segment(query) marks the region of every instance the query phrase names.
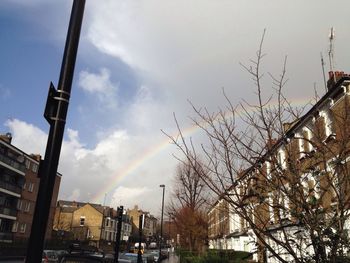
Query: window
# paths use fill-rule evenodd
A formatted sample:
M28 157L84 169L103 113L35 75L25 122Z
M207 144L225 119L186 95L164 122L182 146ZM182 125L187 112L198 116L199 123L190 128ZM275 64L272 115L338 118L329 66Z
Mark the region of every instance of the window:
M311 139L311 131L309 129L305 128L304 128L302 132L303 141L302 144L303 151L306 153L310 152L312 149L312 144L310 143Z
M322 114L325 118L325 132L327 137L331 135L332 133L333 135L333 116L331 112L327 110L327 111L322 112Z
M265 162L266 171L266 175L269 180L271 179L271 163L268 161Z
M35 174L38 170L38 165L34 163L33 162L32 168L32 170Z
M106 218L106 221L105 226L108 227L109 225L110 219L108 218Z
M33 192L34 190L34 183L30 182L29 181L28 190L29 192Z
M12 226L12 232L17 232L18 227L18 223L19 222L15 221Z
M81 216L80 219L80 226L84 226L85 224L85 216Z
M278 157L278 163L283 170L284 168L285 170L286 166L285 154L283 150L279 150L278 153L277 159Z
M29 201L25 204L25 206L24 211L27 212L29 212L30 211L30 207L31 205Z
M25 165L26 169L30 169L30 160L28 159L25 160Z
M21 223L20 226L20 230L18 230L22 233L25 233L26 229L26 223Z
M18 199L17 204L17 209L20 210L22 209L22 200L20 199Z

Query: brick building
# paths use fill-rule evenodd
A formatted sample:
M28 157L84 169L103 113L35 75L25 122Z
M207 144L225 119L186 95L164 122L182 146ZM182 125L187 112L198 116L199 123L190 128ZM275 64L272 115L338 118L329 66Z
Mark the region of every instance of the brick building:
M27 154L11 144L12 137L10 133L5 135L0 135L0 242L12 242L16 240L24 240L29 238L40 180L38 177L38 169L40 160L40 156ZM50 240L52 232L52 227L55 205L57 198L61 179L61 175L57 173L54 189L46 234L45 238Z

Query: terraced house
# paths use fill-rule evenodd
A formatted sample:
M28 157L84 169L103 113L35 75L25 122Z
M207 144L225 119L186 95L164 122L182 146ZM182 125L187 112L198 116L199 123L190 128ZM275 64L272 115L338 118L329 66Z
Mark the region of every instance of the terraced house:
M231 187L227 189L209 211L209 248L242 250L252 252L257 262L327 262L333 262L332 260L340 260L348 254L350 221L350 173L350 76L341 72L330 72L327 87L327 92L303 115L288 123L283 123L283 132L270 131L260 156L253 161L251 166L241 171L237 176ZM276 122L282 120L284 116L279 116Z
M62 235L62 238L78 240L79 241L84 242L97 247L107 247L112 248L116 239L117 225L118 221L117 216L117 211L111 207L95 204L82 202L59 200L56 207L53 229ZM122 229L121 240L127 241L131 232L131 225L129 216L124 213L122 221Z

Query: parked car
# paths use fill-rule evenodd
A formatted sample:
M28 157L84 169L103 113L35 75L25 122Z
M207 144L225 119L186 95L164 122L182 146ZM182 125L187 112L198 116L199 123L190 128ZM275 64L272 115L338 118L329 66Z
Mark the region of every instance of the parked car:
M99 254L83 254L85 253L80 254L76 254L72 253L74 254L70 254L63 256L63 257L60 263L77 263L82 262L93 263L97 263L101 262L106 263L113 263L114 261L114 257L104 257L103 255ZM118 261L121 263L130 263L132 262L126 261Z
M59 261L58 253L56 251L52 250L44 250L43 253L42 259L42 263L58 263Z
M119 256L120 259L129 260L130 260L131 263L137 263L138 254L132 253L124 253ZM142 257L142 261L143 263L147 263L147 258L143 256Z
M67 250L55 250L55 251L57 254L58 258L58 262L61 262L61 260L63 257L64 256L68 254L69 254Z

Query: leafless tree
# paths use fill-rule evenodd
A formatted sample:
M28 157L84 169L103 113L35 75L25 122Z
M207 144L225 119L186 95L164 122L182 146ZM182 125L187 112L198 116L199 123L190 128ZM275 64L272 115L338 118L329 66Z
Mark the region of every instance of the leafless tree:
M286 58L279 76L270 75L275 92L266 98L263 95L262 74L260 70L264 55L262 51L264 33L256 57L247 65L241 64L255 82L257 103L252 104L244 100L235 107L226 95L227 107L212 113L205 108L192 107L196 116L192 120L207 136L208 141L199 147L191 139L185 138L175 116L175 120L180 136L168 136L184 155L187 163L212 192L229 204L230 212L237 214L249 225L248 229L256 236L261 262L266 262L266 254L279 262L336 262L348 252L349 246L348 235L350 184L348 157L350 148L350 131L349 79L345 78L344 87L340 88L335 84L330 83L331 90L327 93L327 99L320 99L316 104L298 108L292 106L283 93L283 89L286 83ZM243 111L243 114L237 115L237 108ZM321 115L325 112L327 116Z
M182 162L178 165L174 180L173 192L171 201L167 208L168 215L173 218L177 231L180 235L181 239L181 245L191 251L195 250L199 251L206 242L207 238L207 225L206 212L208 200L208 194L206 185L202 182L202 176L198 173L205 173L199 162L196 165L196 169L193 169L189 163L185 162Z

